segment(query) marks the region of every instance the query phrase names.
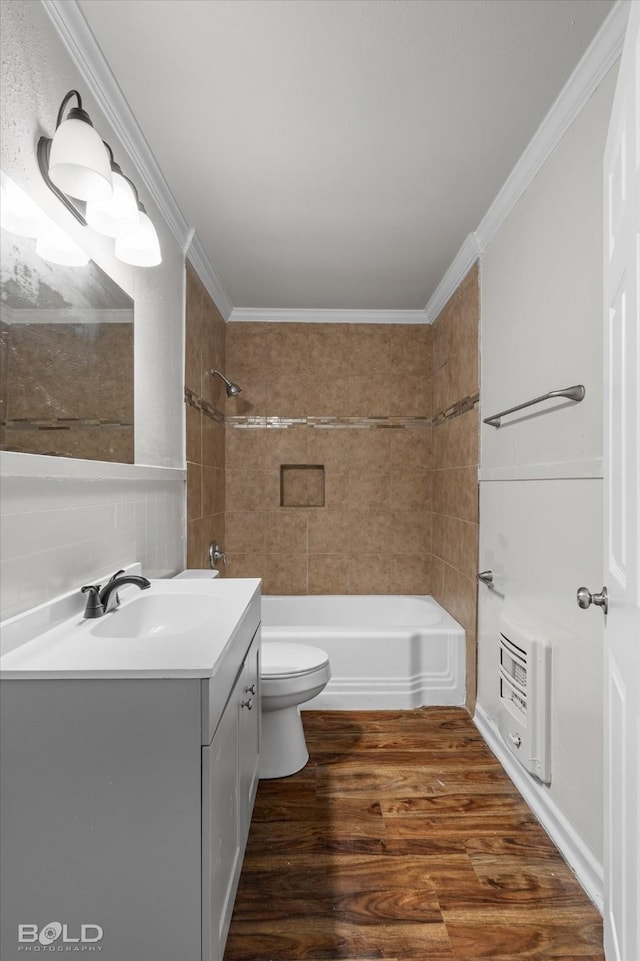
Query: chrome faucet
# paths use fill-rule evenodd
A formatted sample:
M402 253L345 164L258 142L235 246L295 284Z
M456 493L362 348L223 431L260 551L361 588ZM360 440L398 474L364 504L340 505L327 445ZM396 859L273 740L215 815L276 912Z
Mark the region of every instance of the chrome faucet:
M87 592L88 596L83 618L96 618L114 610L119 606L118 588L127 584L134 584L142 590L149 588L151 584L149 580L142 576L136 575L126 575L123 570L118 570L110 579L104 587L97 585L86 585L81 588L82 594Z

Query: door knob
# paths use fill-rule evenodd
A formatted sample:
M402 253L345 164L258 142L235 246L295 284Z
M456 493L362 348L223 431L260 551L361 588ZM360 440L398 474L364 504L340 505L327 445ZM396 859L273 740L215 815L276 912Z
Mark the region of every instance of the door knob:
M608 613L608 595L606 585L600 593L596 593L592 594L586 587L580 587L577 592L577 600L578 606L582 609L586 609L592 604L602 607L605 615Z

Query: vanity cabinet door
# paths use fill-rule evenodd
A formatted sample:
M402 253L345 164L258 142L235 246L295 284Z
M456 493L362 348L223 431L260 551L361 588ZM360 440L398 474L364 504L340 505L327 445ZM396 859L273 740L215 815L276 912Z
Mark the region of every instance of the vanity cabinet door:
M237 693L237 684L225 709L212 744L202 749L202 787L203 791L202 830L203 849L202 856L203 873L202 900L203 934L202 953L203 961L222 961L223 953L241 865L239 837L238 782L239 735Z
M242 863L258 781L260 722L259 668L260 664L260 632L259 628L248 650L210 746L202 748L202 839L203 843L202 912L203 922L202 961L222 961Z
M246 657L240 679L239 740L239 834L242 853L245 849L258 782L261 717L260 684L260 628L254 638Z

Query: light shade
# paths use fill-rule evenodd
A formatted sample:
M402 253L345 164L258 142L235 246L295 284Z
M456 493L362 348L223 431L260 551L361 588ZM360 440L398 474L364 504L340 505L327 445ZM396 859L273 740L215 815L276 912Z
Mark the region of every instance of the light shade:
M88 263L90 258L80 246L63 230L51 221L47 220L46 224L42 230L36 242L36 253L45 260L65 266L84 266Z
M81 119L77 116L71 116L60 124L56 130L51 146L49 158L49 178L62 191L69 196L86 201L106 201L113 193L110 161L104 143L88 119ZM70 114L85 114L83 110L73 109Z
M156 231L150 219L143 208L139 209L139 224L136 230L116 237L115 244L115 256L125 263L135 266L148 267L155 266L161 263L161 254L159 242Z
M93 229L106 236L115 238L119 236L136 230L139 225L139 216L137 203L132 187L125 177L112 167L113 194L104 201L88 201L86 211L86 221Z

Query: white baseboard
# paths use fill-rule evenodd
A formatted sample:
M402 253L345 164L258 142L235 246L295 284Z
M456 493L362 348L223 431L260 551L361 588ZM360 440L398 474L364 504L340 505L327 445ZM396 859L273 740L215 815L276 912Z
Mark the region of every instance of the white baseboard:
M503 743L497 727L481 707L477 705L474 722L489 747L501 763L510 778L574 872L590 899L602 914L604 901L604 883L603 868L544 787L524 771Z

